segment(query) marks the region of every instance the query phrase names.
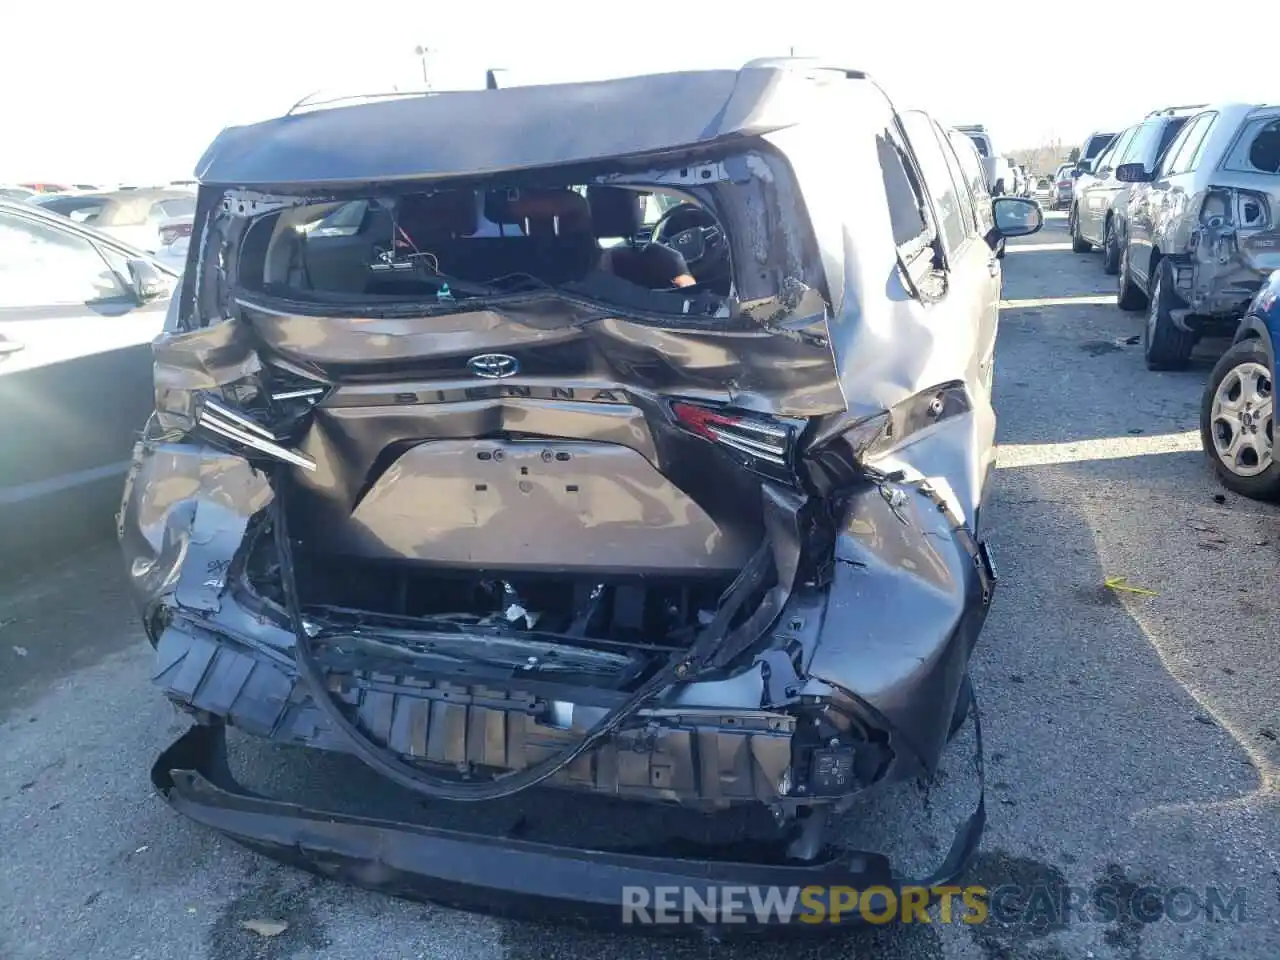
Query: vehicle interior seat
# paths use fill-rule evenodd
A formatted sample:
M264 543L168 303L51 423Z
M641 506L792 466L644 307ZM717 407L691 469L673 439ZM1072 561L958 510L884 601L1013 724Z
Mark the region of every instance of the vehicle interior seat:
M602 239L620 238L631 243L639 234L643 223L641 197L637 191L618 187L602 186L589 186L586 191L586 200L589 206L592 232L595 237Z
M514 228L505 236L464 239L450 246L447 255L442 254L440 268L445 273L481 283L516 275L528 275L553 285L582 279L595 265L600 254L590 229L590 214L586 199L580 193L568 188L512 191L491 191L485 196L484 213L486 219L502 228Z

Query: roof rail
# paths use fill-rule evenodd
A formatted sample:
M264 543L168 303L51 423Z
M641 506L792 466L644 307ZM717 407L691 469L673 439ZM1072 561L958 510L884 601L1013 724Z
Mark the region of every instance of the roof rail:
M386 99L418 97L433 95L439 91L421 90L375 92L341 95L320 99L316 99L323 91L317 90L306 95L291 106L284 116L291 116L308 108L331 106L343 103L355 103Z
M1179 111L1201 109L1209 105L1205 103L1198 103L1160 108L1150 111L1146 116L1146 118L1157 116L1166 115L1170 116Z
M815 57L778 56L754 58L743 65L743 69L764 69L793 70L809 69L826 70L842 73L847 79L867 79L868 75L865 71L841 66Z

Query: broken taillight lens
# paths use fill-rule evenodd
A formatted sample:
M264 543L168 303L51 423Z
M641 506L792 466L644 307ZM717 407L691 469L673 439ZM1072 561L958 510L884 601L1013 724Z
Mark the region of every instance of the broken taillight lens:
M194 424L207 440L251 458L262 457L287 463L312 472L317 468L314 460L293 447L294 439L304 431L314 406L323 399L332 387L304 371L279 361L269 361L258 376L225 385L218 391L197 391L191 396Z
M1266 194L1229 187L1209 187L1201 207L1200 220L1202 225L1211 228L1229 226L1247 229L1267 229L1271 223L1271 215L1269 199Z
M197 426L223 443L230 441L246 453L253 452L268 458L288 463L313 472L316 468L316 462L306 455L285 446L277 436L250 416L226 404L203 394L198 400L195 411L195 422Z
M188 223L164 225L159 230L160 237L162 244L167 245L182 237L190 237L192 232L192 224Z
M737 411L729 412L722 408L715 408L688 402L673 402L671 406L672 414L680 425L692 433L758 461L778 467L790 466L796 430L795 425L767 418L757 414Z

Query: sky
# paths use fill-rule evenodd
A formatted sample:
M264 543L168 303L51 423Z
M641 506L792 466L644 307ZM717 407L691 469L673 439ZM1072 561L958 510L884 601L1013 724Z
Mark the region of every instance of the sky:
M796 0L622 5L606 0L542 0L535 4L405 2L355 3L225 0L190 7L153 0L119 0L92 17L66 0L49 0L5 10L6 50L0 61L0 181L102 182L186 179L207 143L225 126L268 118L317 89L348 93L422 87L423 66L415 47L427 47L427 72L433 89L480 88L488 67L506 68L518 83L544 83L706 67L735 67L756 56L813 55L873 73L900 109L923 107L946 124L985 123L1000 152L1056 140L1078 145L1091 131L1121 129L1161 105L1234 100L1280 102L1280 75L1273 57L1241 54L1231 38L1270 35L1277 23L1276 0L1218 0L1201 26L1224 40L1205 44L1184 28L1168 25L1152 5L1020 4L996 0L916 0L910 3Z

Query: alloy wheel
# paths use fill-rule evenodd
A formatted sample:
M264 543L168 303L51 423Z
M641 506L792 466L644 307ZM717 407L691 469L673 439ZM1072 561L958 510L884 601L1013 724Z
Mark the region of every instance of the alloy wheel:
M1238 476L1251 477L1261 474L1271 465L1273 454L1273 409L1272 384L1269 372L1261 363L1246 361L1228 371L1216 390L1211 409L1211 429L1215 454L1227 469Z

